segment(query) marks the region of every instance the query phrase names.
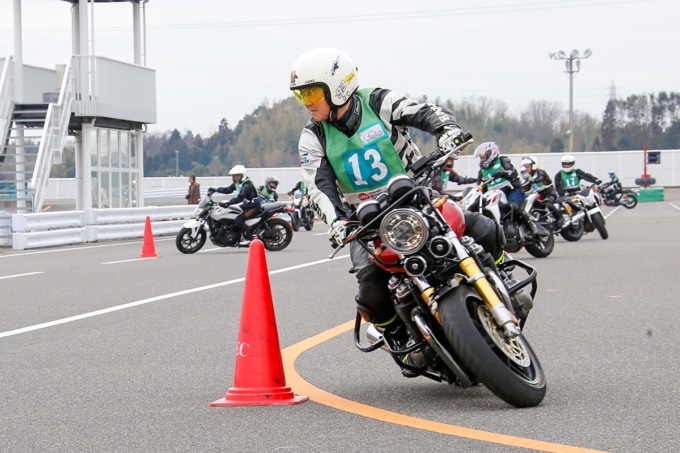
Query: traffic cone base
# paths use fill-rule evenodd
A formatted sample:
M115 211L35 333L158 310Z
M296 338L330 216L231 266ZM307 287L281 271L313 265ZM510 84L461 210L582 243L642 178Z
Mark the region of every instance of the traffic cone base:
M257 388L236 388L232 387L228 391L225 397L210 404L211 407L246 406L271 405L292 405L299 404L310 399L306 396L295 395L289 387L255 389Z
M234 372L234 384L227 392L225 397L210 404L211 407L298 404L307 400L308 396L298 396L286 385L270 286L263 244L261 240L255 238L250 244L238 339L239 344Z
M146 216L142 251L138 258L153 258L157 257L155 250L150 218L149 216Z

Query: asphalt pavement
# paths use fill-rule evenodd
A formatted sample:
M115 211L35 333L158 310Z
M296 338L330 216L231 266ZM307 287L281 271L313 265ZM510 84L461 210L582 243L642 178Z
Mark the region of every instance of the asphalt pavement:
M663 202L641 203L634 209L603 207L610 238L602 241L596 231L571 244L558 237L553 255L538 260L522 250L514 255L538 268L538 294L524 332L542 362L548 381L546 398L539 407L516 410L481 386L465 389L420 378L406 380L384 352L363 353L355 349L349 324L354 318L355 277L346 272L351 265L345 251L332 260L324 226L318 223L311 232L300 230L287 250L264 253L267 275L248 273L249 261L255 259L248 249L222 249L208 245L196 255L184 255L176 250L173 237L154 237L157 258L139 259L143 241L120 241L24 251L0 250L0 452L419 452L423 451L494 452L546 451L561 452L675 452L680 449L679 402L680 286L676 263L680 250L680 190L667 190ZM257 322L240 318L245 303L261 303L270 293L287 385L295 395L311 397L300 404L241 407L210 407L247 375L234 375L242 323L257 330ZM256 290L244 288L244 278L259 282ZM271 337L271 325L262 330Z

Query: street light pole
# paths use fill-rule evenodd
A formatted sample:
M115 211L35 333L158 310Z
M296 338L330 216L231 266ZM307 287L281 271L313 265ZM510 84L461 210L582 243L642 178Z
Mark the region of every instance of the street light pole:
M565 72L569 75L569 128L569 152L573 153L573 138L574 134L573 113L573 78L575 73L579 72L581 63L581 59L589 58L592 54L591 49L586 49L583 55L581 56L578 50L574 49L568 56L562 49L555 53L549 53L550 59L565 60L566 70Z
M176 158L175 156L176 164L176 177L180 176L179 175L179 150L175 150Z

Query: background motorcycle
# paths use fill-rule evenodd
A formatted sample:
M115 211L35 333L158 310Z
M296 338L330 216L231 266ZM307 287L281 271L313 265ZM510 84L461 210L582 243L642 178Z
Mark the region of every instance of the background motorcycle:
M606 187L600 186L601 190L600 191L604 204L608 206L617 206L621 205L629 209L635 208L638 202L637 194L631 190L623 190L619 183Z
M477 211L494 220L503 227L506 238L505 250L511 253L518 251L523 247L533 256L540 258L549 256L554 248L554 239L551 227L552 219L548 217L531 217L540 233L530 236L525 225L514 214L512 208L508 205L507 198L504 192L491 188L484 190L493 177L484 181L475 189L467 191L461 202L465 209ZM529 193L525 202L525 209L531 218L530 210L538 195Z
M354 334L355 346L366 353L382 348L389 352L399 367L413 374L461 386L465 388L480 383L509 404L519 407L537 406L544 399L547 383L537 356L520 330L534 301L536 289L536 269L518 260L506 259L495 265L494 258L469 236L464 235L465 223L463 210L445 195L440 194L429 187L431 170L441 168L449 157L471 142L471 136L467 133L467 142L446 154L436 151L413 164L414 179L402 174L390 178L387 193L361 203L348 224L351 231L343 243L364 248L376 264L391 275L388 286L398 314L408 331L409 341L401 345L383 335L371 324L362 324L361 315L357 312ZM511 273L521 270L528 275L518 282ZM366 326L365 334L370 344L362 344L362 325ZM407 353L410 360L403 361Z
M234 223L234 219L243 211L236 205L223 207L212 199L212 194L206 194L200 201L196 209L193 219L185 223L178 233L176 239L176 246L179 251L186 254L195 253L203 247L208 236L214 245L220 247L238 247L241 240L241 232ZM276 215L284 212L287 203L283 202L263 203L261 212L245 221L254 235L262 241L265 249L272 251L279 251L285 249L292 240L293 231L289 223Z
M307 195L303 195L299 193L295 193L294 197L290 197L293 201L293 207L295 208L295 212L290 215L295 217L296 225L304 227L308 231L312 230L314 226L314 213L309 204L309 198Z
M560 198L561 208L573 219L583 222L585 234L597 230L601 238L605 241L609 236L605 224L605 220L600 207L602 203L599 193L599 185L593 184L579 191ZM565 235L564 231L559 234Z

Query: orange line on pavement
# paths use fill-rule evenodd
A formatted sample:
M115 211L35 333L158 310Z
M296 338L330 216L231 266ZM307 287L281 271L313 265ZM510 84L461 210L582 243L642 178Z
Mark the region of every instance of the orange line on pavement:
M602 451L506 435L421 419L371 406L347 399L322 390L303 379L297 372L295 368L295 361L303 352L332 338L353 329L355 321L349 321L282 350L282 356L287 384L296 394L309 396L310 400L323 405L347 412L389 423L470 439L546 452L561 453L603 453Z

